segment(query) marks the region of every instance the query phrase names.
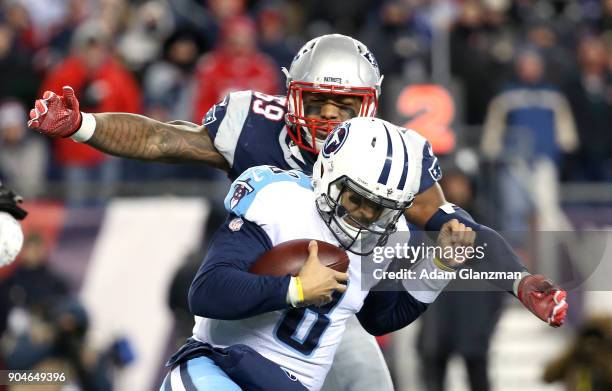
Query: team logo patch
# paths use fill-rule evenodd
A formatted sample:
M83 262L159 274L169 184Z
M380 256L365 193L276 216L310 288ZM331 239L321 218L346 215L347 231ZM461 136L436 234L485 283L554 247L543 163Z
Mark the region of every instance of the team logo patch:
M231 231L235 232L240 230L244 223L244 221L240 218L238 217L231 220L228 226Z
M236 207L243 198L253 191L253 187L249 184L250 178L249 178L244 181L236 181L236 184L234 188L234 192L230 201L230 208L233 209Z
M349 132L350 123L346 123L341 125L337 128L330 134L326 140L321 152L323 156L327 158L331 156L331 154L336 153L342 146L346 140Z
M442 171L440 166L438 163L438 159L436 158L433 163L429 170L428 170L433 180L437 182L438 181L442 178Z
M210 124L216 121L216 117L215 113L217 106L218 105L215 105L207 112L203 121L203 125L205 126Z
M206 114L203 120L203 125L205 126L210 124L216 121L217 120L216 113L218 108L222 107L227 105L229 99L229 95L227 95L224 99L224 100L216 104L212 107L209 110Z

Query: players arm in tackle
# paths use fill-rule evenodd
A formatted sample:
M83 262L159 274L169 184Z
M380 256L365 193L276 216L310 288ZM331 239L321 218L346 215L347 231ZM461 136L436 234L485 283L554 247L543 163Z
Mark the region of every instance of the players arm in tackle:
M61 96L47 90L41 99L37 100L34 107L30 112L30 120L27 126L51 137L71 137L75 140L85 142L103 152L122 157L165 162L203 162L212 166L227 170L227 163L223 157L215 148L205 127L184 121L174 121L165 123L139 115L127 113L107 113L93 114L79 112L79 103L72 88L66 85Z
M317 38L309 42L298 52L287 74L288 98L267 95L254 92L240 92L231 94L208 112L201 126L185 122L163 123L137 115L115 113L89 114L79 112L78 103L71 89L66 88L62 97L47 91L30 112L30 127L42 133L55 137L69 137L89 144L105 152L120 156L147 160L201 162L227 170L232 179L247 168L260 164L274 164L284 169L297 168L309 172L328 132L341 122L354 116L374 116L376 111L382 79L373 55L363 44L348 37L332 35ZM446 222L455 220L472 228L490 241L493 246L487 261L482 263L483 270L516 272L523 273L523 277L516 281L501 280L496 283L500 288L513 293L537 316L555 326L560 325L562 316L551 318L552 313L562 314L563 298L565 294L542 276L529 274L509 245L493 230L476 222L463 210L447 203L437 181L442 174L428 143L422 142L421 163L423 177L412 208L406 211L406 220L428 231L439 231ZM526 294L534 290L543 293L535 299ZM544 312L536 308L546 308Z
M400 178L402 166L391 168L389 183L396 191L390 192L376 181L387 162L387 144L374 142L387 137L391 124L371 118L356 118L338 127L326 142L326 147L315 164L312 179L299 171L284 171L272 166L259 166L249 169L235 180L225 200L225 207L232 214L213 237L208 253L190 288L189 305L196 318L194 337L168 364L175 368L187 365L202 354L212 359L213 364L223 368L224 363L215 353L220 346L227 357L238 346L247 346L296 377L308 390L319 390L328 370L348 319L355 314L367 330L375 334L385 333L404 327L418 317L449 281L439 280L428 292L410 291L401 287L400 292L370 292L375 284L362 279L361 267L367 258L361 258L388 241L404 211L413 202L416 176L411 170L407 180ZM319 264L316 245L311 243L308 257L298 276L266 276L249 273L251 265L263 254L279 244L301 238L310 238L334 244L347 251L349 260L348 273L340 273ZM474 238L473 231L457 222L448 222L442 230L448 245L470 245ZM393 144L406 156L409 152L399 131L392 127ZM251 379L245 380L241 371L227 372L233 382L244 388ZM283 385L270 386L268 376L258 376L259 387L266 390L285 389ZM438 267L433 259L426 259L415 267L431 270ZM196 388L207 389L209 380L205 375L197 377ZM297 287L298 294L293 293L292 284ZM449 267L452 260L442 260ZM452 224L456 234L450 234Z

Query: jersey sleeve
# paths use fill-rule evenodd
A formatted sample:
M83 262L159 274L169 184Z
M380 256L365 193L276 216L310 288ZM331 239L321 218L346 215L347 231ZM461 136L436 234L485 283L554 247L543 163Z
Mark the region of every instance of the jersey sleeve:
M203 119L202 123L206 128L212 140L215 147L224 157L232 168L234 164L234 157L237 145L245 123L249 114L252 97L252 91L248 90L230 93L220 102L211 107Z
M227 220L217 231L213 237L205 259L192 283L189 293L189 308L194 315L218 319L232 320L245 318L276 310L287 308L286 297L290 279L289 275L281 277L261 276L249 273L250 266L264 253L273 247L265 231L256 224L241 218L231 213Z
M274 184L281 183L291 183L311 190L311 181L309 177L301 171L295 170L282 170L273 166L264 165L250 168L240 175L232 184L224 202L225 207L227 211L245 219L261 224L265 224L267 219L273 214L272 210L275 204L275 199L283 195L273 191Z
M432 186L439 181L442 177L442 171L437 157L433 153L431 145L427 140L423 146L422 157L422 166L421 175L418 193L423 192Z
M422 302L413 297L409 292L403 291L370 291L366 297L363 305L361 309L356 315L362 326L369 333L373 335L380 336L400 329L408 325L418 318L427 308L428 304Z
M430 143L422 136L413 130L408 129L403 133L407 139L410 152L414 156L414 160L417 166L417 175L412 185L412 190L417 194L424 192L436 183L442 178L442 171L438 159L434 154Z

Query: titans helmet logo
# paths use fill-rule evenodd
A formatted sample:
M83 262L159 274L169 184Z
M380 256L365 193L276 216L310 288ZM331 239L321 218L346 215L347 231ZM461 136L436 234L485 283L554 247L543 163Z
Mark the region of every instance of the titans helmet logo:
M349 132L350 123L346 123L338 126L327 138L321 152L323 156L327 158L331 156L331 154L336 153L342 146L346 140Z

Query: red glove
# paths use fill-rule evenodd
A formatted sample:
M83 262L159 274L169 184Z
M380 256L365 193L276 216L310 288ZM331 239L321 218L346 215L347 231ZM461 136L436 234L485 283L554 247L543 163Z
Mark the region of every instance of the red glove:
M28 127L34 130L51 137L68 137L74 134L80 128L82 120L81 112L79 110L79 103L72 88L68 86L63 86L63 96L59 96L51 91L45 91L43 95L43 99L36 100L34 109L30 109Z
M564 322L566 317L568 306L565 300L567 292L554 285L552 282L541 275L528 275L521 280L518 287L518 297L525 307L542 320L554 327L560 327Z

